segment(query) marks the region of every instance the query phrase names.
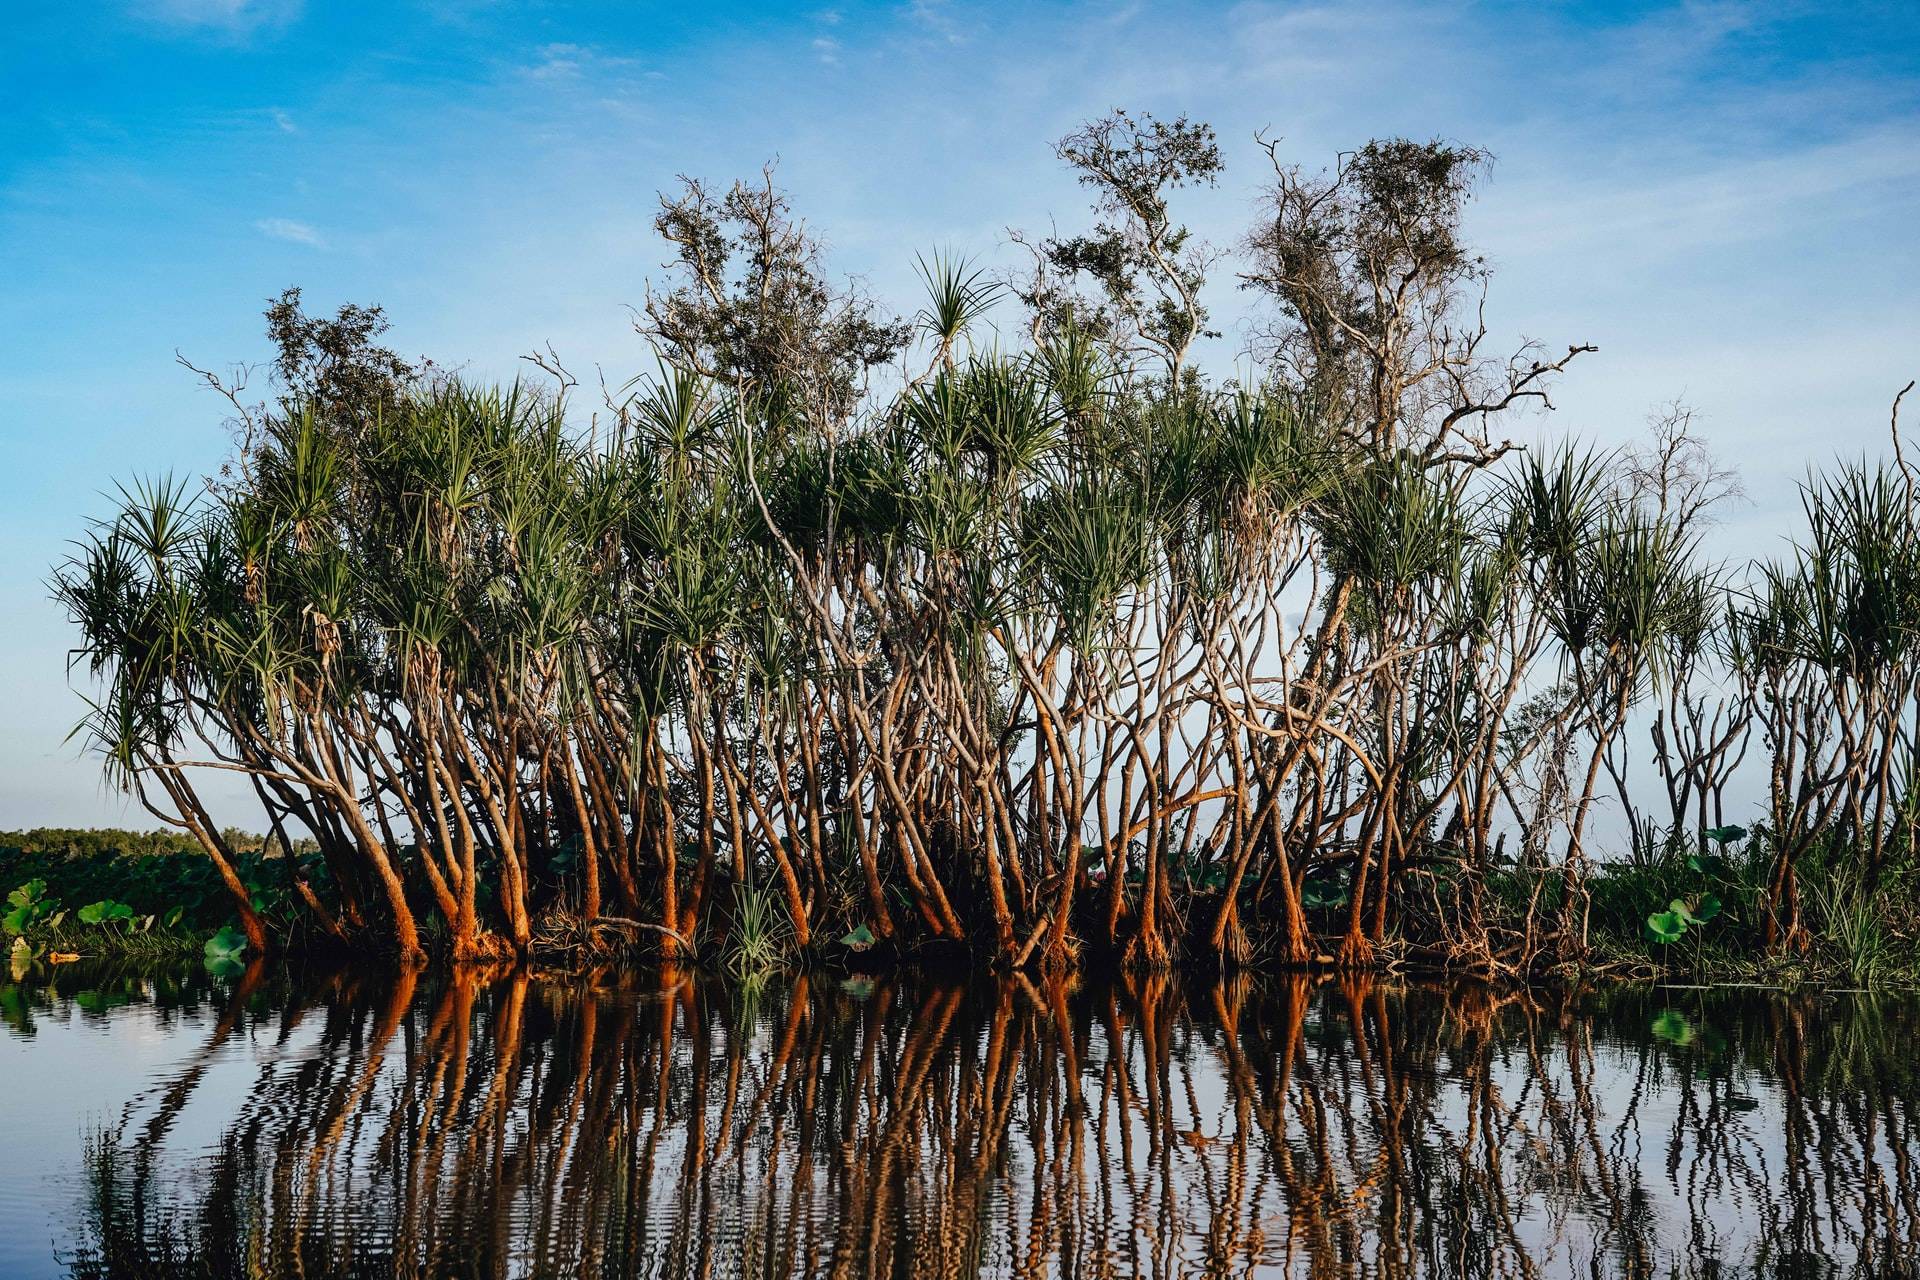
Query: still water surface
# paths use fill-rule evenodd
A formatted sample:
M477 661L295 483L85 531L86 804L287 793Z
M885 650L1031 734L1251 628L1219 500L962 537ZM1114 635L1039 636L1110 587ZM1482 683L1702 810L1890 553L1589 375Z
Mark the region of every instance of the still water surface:
M1578 997L1354 980L1163 978L1074 984L799 979L747 993L688 974L554 980L502 975L243 974L126 977L71 967L52 985L0 985L0 1276L468 1277L1911 1276L1920 1273L1920 1002L1907 998L1635 989Z

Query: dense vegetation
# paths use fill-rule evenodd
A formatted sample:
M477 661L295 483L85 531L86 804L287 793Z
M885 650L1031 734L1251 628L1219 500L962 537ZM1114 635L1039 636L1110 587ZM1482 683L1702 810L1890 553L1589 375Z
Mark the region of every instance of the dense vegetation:
M907 322L833 284L772 180L663 198L657 226L677 258L638 316L661 363L587 411L558 356L535 357L553 384L482 388L386 351L377 309L309 318L291 292L269 311L279 388L268 406L231 391L240 439L230 468L207 486L138 482L55 578L98 695L84 731L116 782L203 848L256 949L288 934L263 915L201 790L216 771L249 784L268 833L315 848L283 869L312 936L416 957L437 938L459 959L643 940L672 956L716 947L962 950L1011 966L1066 967L1086 947L1150 968L1188 957L1364 966L1391 954L1498 973L1590 960L1596 919L1683 949L1732 929L1789 956L1858 918L1857 964L1884 944L1912 848L1920 540L1913 472L1899 455L1808 481L1808 535L1785 560L1737 572L1702 560L1699 533L1733 485L1674 410L1642 451L1515 447L1510 426L1587 347L1493 355L1480 315L1488 271L1458 234L1484 155L1446 143L1371 142L1320 175L1281 162L1235 267L1268 316L1237 379L1210 378L1191 358L1209 323L1202 288L1228 255L1195 240L1170 211L1181 187L1214 182L1223 160L1206 126L1116 114L1061 141L1059 152L1095 195L1089 232L1018 242L1031 269L998 279L944 254L921 263L929 301ZM1726 812L1740 769L1764 772L1760 814ZM1603 799L1630 820L1603 859L1593 831Z
M204 953L212 960L225 950L206 943L230 935L235 901L195 839L176 830L38 829L0 833L0 888L8 892L0 908L0 942L9 948L16 969L48 957L110 956L155 959ZM300 908L292 892L290 869L296 860L317 861L318 851L311 841L294 841L293 856L257 835L230 828L219 833L222 845L235 855L231 864L247 893L249 905L271 931L284 934L301 926Z

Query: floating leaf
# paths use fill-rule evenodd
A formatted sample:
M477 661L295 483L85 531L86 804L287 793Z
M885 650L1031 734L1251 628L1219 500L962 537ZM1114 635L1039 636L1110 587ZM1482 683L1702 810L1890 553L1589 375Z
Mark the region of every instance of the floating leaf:
M864 922L839 940L842 944L857 952L863 952L874 945L876 937Z

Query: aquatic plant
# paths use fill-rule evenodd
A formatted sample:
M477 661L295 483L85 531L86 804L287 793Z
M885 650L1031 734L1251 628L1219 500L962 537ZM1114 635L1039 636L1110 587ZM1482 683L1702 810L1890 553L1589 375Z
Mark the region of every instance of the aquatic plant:
M7 912L0 919L0 928L13 935L23 935L43 923L56 928L63 914L59 900L48 896L45 879L36 878L18 886L7 895Z

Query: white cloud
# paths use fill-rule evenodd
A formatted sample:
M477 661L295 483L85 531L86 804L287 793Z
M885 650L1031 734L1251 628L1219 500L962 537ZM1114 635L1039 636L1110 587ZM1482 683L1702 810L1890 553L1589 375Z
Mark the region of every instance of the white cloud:
M1920 129L1895 122L1831 140L1780 148L1762 156L1721 157L1710 153L1655 161L1644 166L1619 161L1594 163L1591 172L1539 172L1530 179L1493 187L1490 214L1479 226L1489 248L1504 258L1627 251L1649 259L1670 259L1765 239L1795 240L1823 250L1836 247L1822 237L1822 230L1887 211L1889 203L1905 203L1920 180Z
M272 108L269 113L270 117L277 128L286 133L299 133L299 127L285 110L278 108Z
M960 44L963 39L963 32L951 13L947 0L913 0L908 7L907 15L911 22L923 29L925 33L950 44Z
M261 219L255 223L256 230L271 238L315 248L325 248L325 242L318 230L309 224L295 220L277 217Z
M839 53L841 46L837 40L822 36L814 39L810 45L823 65L839 66Z
M299 16L304 6L304 0L134 0L131 9L136 16L167 27L243 36L264 28L285 26Z
M535 80L568 81L588 76L615 77L630 75L643 65L635 58L611 55L593 46L569 43L553 43L540 47L537 60L525 73Z

